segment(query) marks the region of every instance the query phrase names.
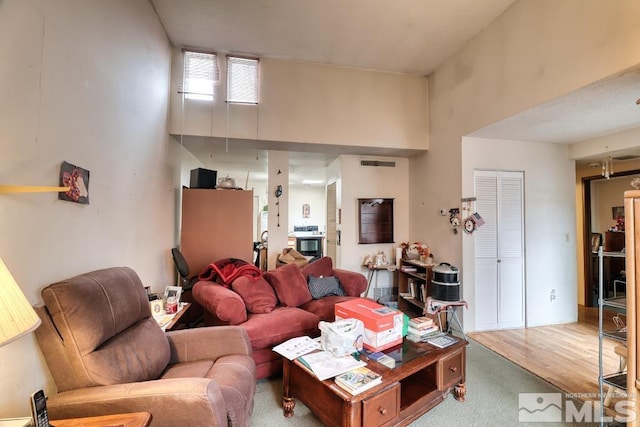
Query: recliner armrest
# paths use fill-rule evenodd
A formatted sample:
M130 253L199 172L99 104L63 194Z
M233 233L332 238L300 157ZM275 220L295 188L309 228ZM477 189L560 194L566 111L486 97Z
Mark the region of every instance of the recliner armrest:
M227 410L221 390L215 380L203 378L177 378L77 389L60 393L49 397L47 403L50 420L147 411L153 415L152 425L157 426L227 426Z
M166 332L171 351L170 364L180 363L206 359L216 360L221 357L232 354L241 354L251 356L252 352L251 344L247 333L242 327L236 326L216 326L212 327L204 327Z
M333 273L338 279L346 294L349 296L359 297L367 288L367 280L365 276L360 273L347 270L340 269L334 268Z

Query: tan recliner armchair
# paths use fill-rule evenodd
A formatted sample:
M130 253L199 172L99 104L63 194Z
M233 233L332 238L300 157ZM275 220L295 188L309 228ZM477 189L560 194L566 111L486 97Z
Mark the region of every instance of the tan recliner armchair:
M151 315L149 304L143 285L135 272L128 267L115 267L88 273L50 285L41 291L44 305L36 308L43 323L36 331L36 336L58 390L58 394L50 395L47 403L50 419L57 419L145 411L152 413L152 426L248 426L251 417L256 383L255 368L248 336L242 328L234 326L196 328L164 333Z

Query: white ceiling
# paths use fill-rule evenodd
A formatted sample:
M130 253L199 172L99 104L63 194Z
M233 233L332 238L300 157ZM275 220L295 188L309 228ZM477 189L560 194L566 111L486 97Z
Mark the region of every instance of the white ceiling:
M427 75L505 11L516 0L315 0L150 0L158 15L173 45L203 48L226 52L412 74ZM640 96L640 68L636 68L475 132L473 136L493 138L562 143L571 143L640 126L640 108L635 102ZM296 170L305 172L305 176L313 173L314 165L322 168L339 153L328 151L322 154L293 150L301 148L268 143L257 149L246 141L233 141L234 149L229 151L227 141L213 144L200 138L191 138L182 142L208 167L215 168L210 159L223 159L227 166L237 163L239 170L251 170L253 175L266 174L266 148L291 151L291 179L303 178Z
M501 139L570 144L640 127L640 106L636 103L640 96L640 66L635 66L618 74L594 83L562 97L545 103L525 112L493 124L471 134L471 136ZM640 148L616 153L616 155L633 154L640 154ZM602 156L581 159L585 162Z
M221 51L368 69L427 75L507 9L515 0L259 0L151 0L173 45L215 49Z

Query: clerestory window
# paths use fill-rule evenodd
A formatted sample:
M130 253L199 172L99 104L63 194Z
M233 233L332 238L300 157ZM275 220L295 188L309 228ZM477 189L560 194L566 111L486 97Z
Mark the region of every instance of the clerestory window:
M213 101L214 97L214 84L219 81L219 69L216 54L203 52L184 50L184 75L182 88L181 92L189 99Z
M229 56L227 58L227 102L233 103L258 104L258 81L259 60L257 59Z

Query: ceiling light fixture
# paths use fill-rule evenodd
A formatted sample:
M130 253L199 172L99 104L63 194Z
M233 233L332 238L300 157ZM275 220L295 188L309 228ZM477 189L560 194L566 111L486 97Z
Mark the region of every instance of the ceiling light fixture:
M603 159L602 164L602 176L607 179L610 179L610 176L614 175L613 164L613 160L611 156L608 156ZM605 147L606 151L608 150L608 147Z

